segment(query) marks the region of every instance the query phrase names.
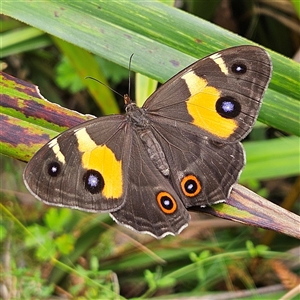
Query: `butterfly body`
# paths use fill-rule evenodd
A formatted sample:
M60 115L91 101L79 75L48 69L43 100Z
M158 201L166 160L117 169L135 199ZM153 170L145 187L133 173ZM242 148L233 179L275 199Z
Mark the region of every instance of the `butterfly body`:
M159 238L180 233L188 224L190 218L187 208L194 206L206 206L226 200L244 165L245 159L243 147L239 141L247 135L257 118L263 95L266 89L271 76L271 62L267 53L260 48L252 46L242 46L225 50L198 61L174 76L147 99L143 107L139 108L125 95L126 114L101 117L79 125L64 132L39 150L29 163L24 174L24 181L29 190L39 199L49 204L80 209L92 212L109 212L117 222L140 232L145 232Z

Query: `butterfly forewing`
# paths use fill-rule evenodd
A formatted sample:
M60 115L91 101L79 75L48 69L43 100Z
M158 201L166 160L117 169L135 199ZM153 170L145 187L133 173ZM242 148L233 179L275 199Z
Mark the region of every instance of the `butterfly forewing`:
M126 118L120 115L100 118L86 122L63 133L51 141L39 150L27 165L24 174L24 180L27 187L37 198L48 204L59 206L75 208L93 212L104 211L113 211L121 207L125 201L128 184L126 181L128 169L129 156L131 143L131 134L125 134L126 128Z
M228 142L235 142L240 140L248 134L257 118L264 93L271 77L272 67L269 56L265 50L254 46L242 46L224 50L196 62L174 76L149 97L144 106L150 114L162 116L161 121L167 126L182 127L195 134L209 137L213 139Z

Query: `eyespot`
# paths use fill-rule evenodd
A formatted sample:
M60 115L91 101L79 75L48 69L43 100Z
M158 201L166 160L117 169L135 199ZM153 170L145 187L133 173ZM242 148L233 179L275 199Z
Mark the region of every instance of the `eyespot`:
M202 188L201 185L200 181L198 180L196 176L192 175L186 175L181 181L181 188L185 196L186 195L188 197L192 197L196 196L200 193Z
M230 96L223 96L225 97L220 97L216 102L216 110L219 115L225 118L230 119L237 117L240 113L241 111L241 107L240 103Z
M103 177L98 171L94 170L89 170L84 174L83 178L85 189L91 193L91 194L95 194L101 192L103 189L105 184L104 181Z
M61 170L61 167L59 163L55 161L50 163L49 162L48 169L48 174L52 177L56 177L60 174Z
M177 209L177 204L175 200L169 193L165 192L159 192L156 197L158 203L161 210L166 214L170 214L174 213Z
M247 66L245 64L241 63L234 63L231 67L231 69L233 73L238 75L243 74L245 74L247 71Z

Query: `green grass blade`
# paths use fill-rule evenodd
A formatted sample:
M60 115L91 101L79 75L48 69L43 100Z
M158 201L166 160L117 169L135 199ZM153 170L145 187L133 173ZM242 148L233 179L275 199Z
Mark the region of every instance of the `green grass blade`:
M283 138L272 139L261 141L243 143L245 148L247 160L246 166L241 175L240 182L244 182L250 179L256 179L260 180L265 179L278 178L286 176L300 175L300 139L297 137L285 137Z

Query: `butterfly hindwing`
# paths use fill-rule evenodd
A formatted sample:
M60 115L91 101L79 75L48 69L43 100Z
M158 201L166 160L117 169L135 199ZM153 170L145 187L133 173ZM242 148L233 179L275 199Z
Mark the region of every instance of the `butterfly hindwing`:
M156 137L163 149L170 167L170 175L169 179L177 193L182 200L186 208L193 206L204 206L219 202L226 200L231 190L232 185L237 182L242 169L244 165L244 151L241 143L221 143L199 136L193 134L181 128L168 127L167 129L159 123L152 122L153 130L156 134ZM190 184L191 190L187 190Z
M127 195L125 204L121 209L111 214L116 221L121 224L141 232L148 233L158 238L161 238L168 234L174 235L180 233L188 224L190 218L189 214L180 198L174 189L167 177L165 176L156 168L145 149L145 145L141 141L140 137L133 131L133 138L130 161L129 165Z

